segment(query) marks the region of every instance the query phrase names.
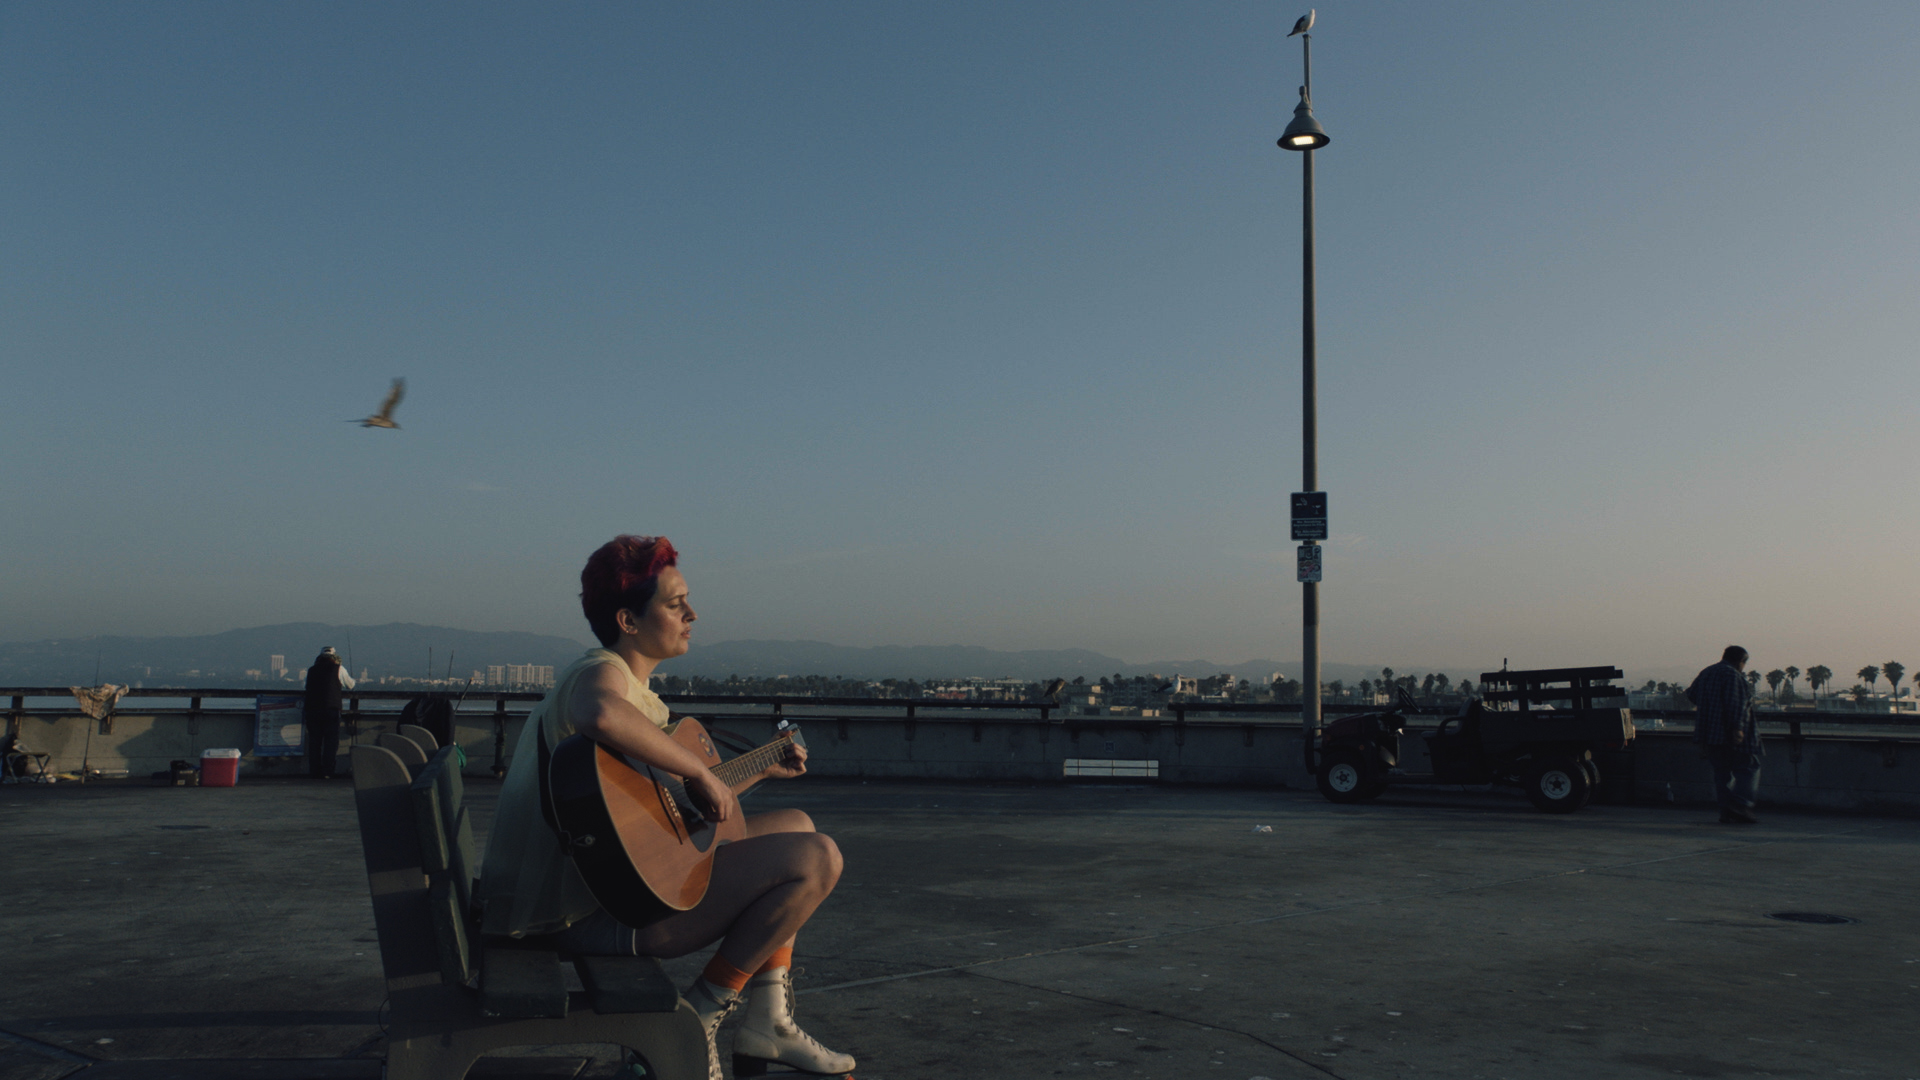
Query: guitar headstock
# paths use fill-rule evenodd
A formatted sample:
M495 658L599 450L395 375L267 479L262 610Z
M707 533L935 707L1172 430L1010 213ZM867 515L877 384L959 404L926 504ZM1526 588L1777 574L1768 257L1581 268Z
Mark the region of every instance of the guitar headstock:
M780 735L789 739L796 745L804 748L806 745L799 726L791 721L783 719L775 726Z

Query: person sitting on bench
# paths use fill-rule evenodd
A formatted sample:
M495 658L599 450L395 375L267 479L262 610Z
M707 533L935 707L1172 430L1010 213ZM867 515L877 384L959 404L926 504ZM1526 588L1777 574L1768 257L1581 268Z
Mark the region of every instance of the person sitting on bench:
M843 866L839 848L799 809L784 809L745 817L747 838L719 848L706 894L697 906L645 926L623 926L597 903L542 812L540 770L542 732L550 749L577 732L626 757L679 777L704 814L719 821L743 813L736 796L692 752L668 738L669 709L647 686L656 664L687 652L695 616L673 546L665 538L622 535L594 552L581 575L583 611L602 648L592 649L568 668L529 716L502 788L482 871L483 933L513 937L546 936L556 949L576 954L678 957L719 942L717 951L684 996L700 1015L707 1031L710 1076L721 1080L715 1037L721 1021L745 998L744 1018L733 1043L736 1076L759 1075L772 1060L811 1073L846 1074L856 1065L854 1057L826 1049L794 1022L791 964L795 935L836 886ZM764 769L765 778L792 778L805 772L805 749L795 745L786 759Z

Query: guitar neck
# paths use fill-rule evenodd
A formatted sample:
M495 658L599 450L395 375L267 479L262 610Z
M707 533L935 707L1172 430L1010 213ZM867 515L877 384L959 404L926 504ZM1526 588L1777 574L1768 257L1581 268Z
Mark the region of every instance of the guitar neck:
M775 740L722 763L710 771L731 789L737 790L749 784L763 769L784 759L792 740L790 736L784 735Z

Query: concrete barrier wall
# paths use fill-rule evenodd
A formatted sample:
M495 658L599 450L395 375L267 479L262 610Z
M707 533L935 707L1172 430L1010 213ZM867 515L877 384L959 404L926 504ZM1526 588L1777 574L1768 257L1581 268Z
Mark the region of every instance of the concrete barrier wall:
M844 778L1061 782L1068 760L1156 761L1158 783L1313 788L1313 779L1303 767L1299 728L1288 722L1153 718L1038 722L1032 719L867 717L801 718L815 775ZM1920 736L1901 738L1839 737L1768 738L1760 798L1765 805L1883 813L1920 813ZM196 760L203 749L225 747L251 750L252 719L248 714L154 714L117 715L110 734L78 714L25 714L18 719L22 744L51 755L54 771L78 771L84 752L95 769L125 770L136 779L166 769L172 759ZM1687 734L1641 733L1632 753L1632 795L1637 802L1711 804L1710 773ZM455 736L468 754L468 775L491 776L495 762L496 717L492 714L461 714ZM242 776L294 775L305 771L304 758L260 758L243 757ZM758 742L772 736L773 719L731 720L722 726ZM371 742L378 731L392 731L398 717L359 720L356 741ZM1405 765L1410 771L1426 768L1423 742L1409 736ZM516 713L504 718L506 754L510 757L525 719ZM85 744L89 725L94 728L90 751Z
M213 710L190 716L183 713L122 713L114 716L110 725L76 714L26 713L18 718L19 743L32 752L49 754L48 771L78 774L83 764L110 775L121 771L136 779L167 770L172 760L198 761L203 750L227 748L242 750L241 776L304 775L306 757L254 756L252 714ZM455 734L469 754L469 773L487 775L494 760L494 725L490 717L484 721L463 717ZM372 743L379 732L393 732L399 724L397 713L382 718L358 720L353 742ZM519 717L509 717L508 752L523 720Z

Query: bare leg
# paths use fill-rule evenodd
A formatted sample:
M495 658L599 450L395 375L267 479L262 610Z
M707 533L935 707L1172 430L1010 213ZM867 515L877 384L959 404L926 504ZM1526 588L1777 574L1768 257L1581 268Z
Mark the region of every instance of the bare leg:
M789 943L835 886L842 870L841 854L831 838L813 831L783 831L762 832L721 848L716 856L712 880L704 900L691 910L636 931L638 952L659 957L679 957L721 940L719 955L740 971L756 972L777 948ZM756 831L756 825L791 828L812 822L797 810L749 818L749 831Z
M813 821L805 812L790 807L761 814L748 816L745 823L748 838L778 833L810 833L816 831Z

